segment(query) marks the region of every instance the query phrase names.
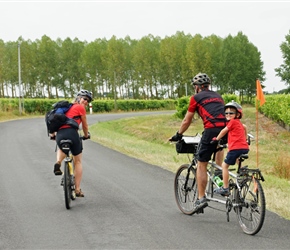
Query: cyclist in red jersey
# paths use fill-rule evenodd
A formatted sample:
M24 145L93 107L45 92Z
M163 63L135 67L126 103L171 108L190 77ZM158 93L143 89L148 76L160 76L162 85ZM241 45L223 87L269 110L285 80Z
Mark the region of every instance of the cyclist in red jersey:
M233 101L225 105L225 112L226 118L228 122L225 128L220 132L218 136L213 138L213 140L218 140L228 134L228 148L229 150L222 164L223 186L215 189L214 192L223 196L227 196L230 194L229 189L229 176L228 169L230 165L235 165L238 157L242 154L247 154L249 151L249 146L247 142L247 128L240 120L242 117L242 107L236 102Z
M224 101L220 94L209 89L211 81L207 74L203 73L199 73L193 78L192 83L195 90L196 94L191 97L187 112L176 134L169 139L171 141L177 141L182 139L182 135L189 127L195 112L197 112L203 121L204 129L198 151L197 159L198 161L197 172L198 198L194 205L194 209L193 214L208 206L207 200L205 195L205 191L207 183L207 165L213 153L216 149L216 145L210 143L213 137L216 137L226 125L226 121L224 111ZM217 151L216 158L217 164L221 165L224 156L223 151Z
M68 125L63 125L57 132L56 134L50 134L51 138L55 137L58 147L62 139L68 139L72 140L73 144L71 150L73 156L75 169L74 176L75 174L75 191L77 197L84 197L84 193L82 191L80 187L82 176L82 151L83 149L82 142L79 137L78 130L73 128ZM80 90L77 95L75 101L73 105L66 114L67 117L75 119L78 124L82 124L82 128L84 135L84 139L89 139L90 135L88 129L86 114L86 107L92 100L92 93L86 90ZM54 166L54 175L62 175L62 171L60 170L61 164L66 155L58 148L57 155L57 161Z

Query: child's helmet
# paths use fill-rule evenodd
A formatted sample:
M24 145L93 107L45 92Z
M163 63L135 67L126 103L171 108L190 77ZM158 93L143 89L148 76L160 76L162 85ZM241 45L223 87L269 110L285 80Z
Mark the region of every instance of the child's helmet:
M241 119L243 114L242 108L241 105L240 105L236 102L234 101L232 101L230 102L225 105L225 109L228 108L234 108L236 109L238 113L240 113L239 119Z

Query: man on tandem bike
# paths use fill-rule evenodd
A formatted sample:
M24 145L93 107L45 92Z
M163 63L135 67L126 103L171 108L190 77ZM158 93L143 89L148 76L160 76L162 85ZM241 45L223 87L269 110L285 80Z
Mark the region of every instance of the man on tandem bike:
M194 205L194 213L196 213L208 206L207 200L205 195L205 191L207 183L207 166L208 162L211 158L211 156L216 149L216 145L210 143L212 139L217 136L226 125L226 120L224 110L224 100L219 94L209 89L211 81L207 74L203 73L199 73L193 78L192 83L195 90L195 95L191 96L188 109L179 129L178 130L175 135L170 138L169 141L178 141L182 139L182 135L189 127L195 112L197 112L203 121L204 129L201 140L197 158L198 161L197 172L198 198ZM216 152L216 163L221 166L224 154L223 150Z

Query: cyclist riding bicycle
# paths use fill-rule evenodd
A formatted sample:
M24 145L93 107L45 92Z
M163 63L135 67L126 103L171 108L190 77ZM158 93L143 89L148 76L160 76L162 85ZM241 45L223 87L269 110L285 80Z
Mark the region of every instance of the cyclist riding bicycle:
M223 186L218 188L214 190L214 192L223 196L227 196L230 194L229 187L229 174L228 169L230 165L235 165L236 162L239 156L243 154L247 154L249 151L249 146L247 142L247 128L240 120L243 114L242 111L242 107L236 102L232 101L232 102L225 104L225 112L226 118L228 122L225 128L220 132L218 136L213 138L212 140L217 141L227 134L228 134L228 148L229 150L222 164Z
M74 176L75 174L75 191L77 197L84 197L84 193L82 191L80 187L82 176L82 151L83 149L82 142L79 137L78 130L73 128L68 125L64 125L55 133L50 135L52 138L55 137L58 146L60 149L60 141L64 139L70 139L73 143L71 150L73 157L75 169ZM74 102L71 108L67 111L66 115L67 117L75 119L78 124L82 124L82 128L84 135L83 139L89 139L90 137L86 115L86 107L92 100L92 93L86 90L82 90L78 92ZM62 171L60 170L61 164L65 157L65 154L58 148L57 155L57 161L54 166L54 175L62 175Z
M211 81L207 74L203 73L199 73L193 78L192 83L196 93L195 95L191 96L189 106L186 114L176 134L169 139L171 141L178 141L182 139L182 135L189 127L195 112L197 112L202 119L204 128L197 157L198 162L197 171L198 198L194 205L194 213L195 213L208 206L207 200L205 196L205 191L207 183L207 164L216 149L216 145L210 144L212 138L217 136L222 129L226 126L226 121L224 111L224 100L219 94L209 89ZM217 152L216 159L217 164L221 165L223 158L223 150Z

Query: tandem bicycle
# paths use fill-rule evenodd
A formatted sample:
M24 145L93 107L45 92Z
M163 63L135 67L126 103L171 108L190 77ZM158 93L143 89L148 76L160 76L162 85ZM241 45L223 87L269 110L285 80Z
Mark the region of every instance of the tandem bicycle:
M244 233L251 235L257 234L261 229L265 220L266 204L265 197L261 182L264 178L261 172L258 168L252 169L247 166L242 166L242 162L248 159L248 154L243 154L239 156L238 161L237 168L229 169L229 183L230 195L224 197L213 192L214 189L220 186L216 179L222 179L222 168L215 163L216 151L226 149L226 145L219 142L216 150L208 164L207 171L208 180L206 190L206 200L220 203L225 205L226 215L227 222L229 219L229 213L234 210L239 224ZM176 149L177 153L185 154L194 154L191 160L189 156L189 163L181 165L177 170L174 181L174 193L178 208L185 214L192 215L194 210L194 204L198 197L196 173L197 169L197 161L196 157L201 136L198 134L195 136L184 136L181 140L176 143ZM252 135L248 134L248 144L253 139ZM203 213L203 209L198 212Z

